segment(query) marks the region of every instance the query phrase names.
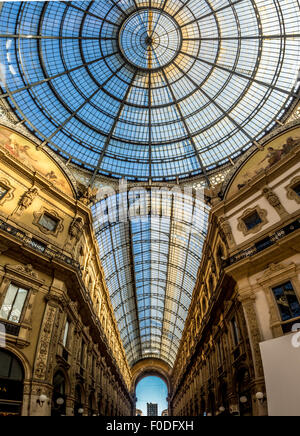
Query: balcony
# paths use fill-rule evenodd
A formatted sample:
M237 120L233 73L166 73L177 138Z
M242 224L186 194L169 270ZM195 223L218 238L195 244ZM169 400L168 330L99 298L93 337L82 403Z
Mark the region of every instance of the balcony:
M19 335L20 330L21 326L18 324L16 324L8 322L1 320L0 319L0 323L4 326L5 330L5 334L8 335L14 336L18 337Z
M24 244L24 246L28 247L39 253L41 253L49 258L54 259L71 266L76 269L80 271L80 266L79 262L64 254L61 250L49 248L42 242L35 238L29 236L24 232L11 225L0 219L0 229L5 233L13 236Z
M252 257L257 254L276 244L278 241L300 229L300 218L292 223L277 231L273 234L259 241L250 247L246 249L239 252L233 256L223 262L223 269L245 259Z

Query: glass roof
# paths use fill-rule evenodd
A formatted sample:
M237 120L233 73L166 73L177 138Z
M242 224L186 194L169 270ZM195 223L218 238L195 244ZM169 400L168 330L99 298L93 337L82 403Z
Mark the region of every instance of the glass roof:
M98 174L133 180L174 180L200 174L206 176L214 169L237 157L263 136L289 108L298 90L300 18L299 1L295 0L100 0L96 1L3 2L0 18L0 53L1 71L7 74L1 81L3 94L20 119L46 144L65 158L92 171L94 177Z
M93 207L94 222L97 238L100 248L100 255L123 343L130 365L144 358L160 358L172 366L175 360L185 323L201 260L203 246L208 226L208 209L201 200L188 195L154 189L148 192L135 190L134 194L128 193L121 193L103 200ZM128 204L131 211L130 221L123 214L123 206Z

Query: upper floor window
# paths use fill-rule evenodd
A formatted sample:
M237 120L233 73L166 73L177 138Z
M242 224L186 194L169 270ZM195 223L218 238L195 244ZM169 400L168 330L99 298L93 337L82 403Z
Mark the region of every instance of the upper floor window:
M300 183L299 183L292 188L297 195L298 195L299 198L300 196Z
M9 189L3 185L0 184L0 200L2 200L5 196L8 193Z
M68 320L67 319L65 326L63 338L63 346L66 348L67 347L68 339L70 324Z
M235 318L233 318L231 322L232 330L234 345L237 346L239 345L240 341L240 335L239 328L237 322Z
M56 231L59 224L59 220L46 213L45 213L40 217L39 221L39 225L46 229L47 230L54 233Z
M28 290L23 289L15 285L11 284L8 289L3 303L0 312L0 318L16 323L19 323L21 318L24 307L28 293Z
M262 223L262 220L258 212L256 211L243 218L244 222L248 231L253 229Z
M280 286L273 288L273 292L281 315L282 321L287 321L294 318L300 317L300 306L299 301L295 293L293 286L291 282L288 282Z
M219 268L221 268L224 260L225 260L224 250L223 249L221 245L218 247L217 256L217 261Z

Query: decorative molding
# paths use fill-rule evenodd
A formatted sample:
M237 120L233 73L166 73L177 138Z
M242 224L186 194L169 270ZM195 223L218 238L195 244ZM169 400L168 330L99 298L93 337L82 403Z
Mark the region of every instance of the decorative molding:
M48 235L52 236L57 237L59 233L63 232L64 228L63 223L63 219L61 218L60 217L56 211L47 209L43 206L38 212L34 212L34 218L33 225L37 226L42 233ZM56 227L55 231L52 231L47 229L43 226L39 222L41 218L44 214L48 214L58 221L57 227Z
M20 264L16 265L12 265L6 264L5 267L6 272L9 272L15 274L13 275L18 274L18 276L22 279L26 278L30 278L30 283L31 283L38 286L39 287L44 284L44 280L41 280L37 272L35 272L31 264L26 265Z
M223 217L222 217L219 219L220 227L225 238L225 243L227 243L230 249L236 246L236 244L233 233L232 228L227 219Z
M39 190L36 187L32 187L22 195L18 203L18 206L15 212L18 216L21 216L25 210L27 210L32 204L34 200L38 195L39 194Z
M37 379L44 380L46 375L49 352L53 331L57 308L54 307L49 304L48 303L45 313L39 341L37 354L34 371L34 377Z
M299 195L295 192L294 188L298 185L300 185L300 176L296 176L298 177L293 178L290 184L286 187L288 200L289 199L291 200L295 200L299 205L300 203L300 199Z
M29 276L37 279L38 278L38 274L34 271L32 265L30 264L26 265L24 265L10 266L11 269L15 269L16 271L21 272Z
M73 242L74 239L74 246L76 247L80 240L82 236L83 229L85 224L84 225L84 220L80 217L75 217L73 221L70 225L68 233L69 233L69 236L70 242Z
M238 230L242 232L244 236L246 236L260 232L264 226L268 223L267 216L267 211L263 209L262 209L258 206L255 207L250 209L245 210L241 217L238 218ZM248 229L246 225L244 220L252 214L254 214L256 211L262 222L251 229Z
M270 205L275 209L281 218L285 218L289 215L287 211L281 202L277 194L268 186L266 186L262 191L264 196L267 200Z

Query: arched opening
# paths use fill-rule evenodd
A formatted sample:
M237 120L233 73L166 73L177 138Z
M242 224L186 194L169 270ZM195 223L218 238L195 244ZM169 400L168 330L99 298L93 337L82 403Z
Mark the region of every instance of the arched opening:
M97 409L95 396L94 392L91 392L89 396L88 403L88 416L93 416L97 415Z
M52 406L51 415L54 416L62 416L66 415L66 383L65 376L62 371L57 371L54 376L53 381L53 387Z
M74 415L77 416L82 416L83 414L83 396L82 389L80 385L77 385L75 388L75 396L74 411Z
M23 397L24 370L22 365L14 355L8 351L0 350L0 416L21 416Z
M137 384L136 389L136 396L137 400L136 407L137 413L142 416L162 416L162 413L168 410L168 388L166 383L161 377L155 376L146 376L140 380Z
M249 371L247 368L242 368L238 370L236 377L236 385L240 406L240 416L252 416L252 407L251 384L251 379Z

